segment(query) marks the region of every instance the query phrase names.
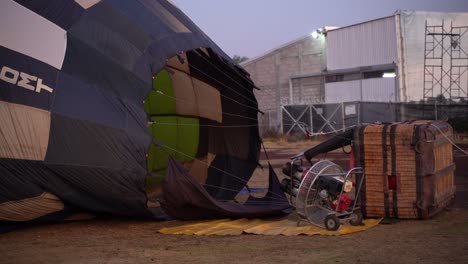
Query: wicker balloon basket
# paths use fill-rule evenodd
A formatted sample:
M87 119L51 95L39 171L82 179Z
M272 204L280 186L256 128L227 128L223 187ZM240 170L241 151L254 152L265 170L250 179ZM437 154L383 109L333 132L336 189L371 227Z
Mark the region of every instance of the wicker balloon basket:
M363 126L355 130L354 143L356 166L363 167L366 172L366 176L361 194L363 214L368 217L391 217L403 219L425 219L433 216L451 204L455 196L454 173L455 166L453 161L451 140L453 136L452 128L446 122L421 120L417 121L399 123Z

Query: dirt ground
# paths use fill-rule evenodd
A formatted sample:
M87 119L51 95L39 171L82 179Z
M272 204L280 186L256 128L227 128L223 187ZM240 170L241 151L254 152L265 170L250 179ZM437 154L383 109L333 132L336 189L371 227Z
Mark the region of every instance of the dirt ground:
M184 224L179 221L155 222L130 219L98 219L79 222L34 226L0 235L0 263L194 263L380 263L468 263L468 159L455 150L457 197L454 207L441 213L432 219L423 221L404 221L391 225L380 225L364 232L339 237L321 236L298 236L294 237L249 235L233 236L190 236L162 235L157 232L160 228ZM309 146L310 142L300 143L266 144L270 152L269 158L278 175L281 175L280 167L289 157L302 151ZM336 151L326 156L346 168L347 160L345 156ZM262 185L264 173L258 172L252 182ZM464 150L468 150L468 145L463 145Z

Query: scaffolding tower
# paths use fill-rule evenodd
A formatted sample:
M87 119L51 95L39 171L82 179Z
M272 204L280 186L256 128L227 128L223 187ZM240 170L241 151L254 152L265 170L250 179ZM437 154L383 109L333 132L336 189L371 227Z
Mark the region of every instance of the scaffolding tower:
M457 102L468 99L468 52L463 48L462 41L464 37L468 37L468 26L453 26L452 21L449 26L444 24L444 19L441 25L428 25L426 20L425 27L424 80L423 94L424 98L424 102L433 101Z

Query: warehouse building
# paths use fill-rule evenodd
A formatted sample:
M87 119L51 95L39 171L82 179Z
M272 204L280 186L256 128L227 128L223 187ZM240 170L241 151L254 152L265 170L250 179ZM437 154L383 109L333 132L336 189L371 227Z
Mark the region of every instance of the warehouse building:
M269 128L276 129L280 126L281 114L281 105L307 104L318 103L322 102L325 95L323 81L322 73L326 66L326 40L324 34L313 35L308 35L295 40L255 58L249 60L241 65L251 74L251 77L260 89L255 93L260 108L265 114L259 117L262 132Z
M323 114L322 123L316 129L330 128L335 124L332 130L345 128L349 124L379 120L392 121L398 120L400 115L398 111L387 111L393 103L427 103L440 101L458 104L465 102L468 97L468 13L448 13L413 11L398 11L394 15L340 28L326 28L315 38L307 36L242 64L261 90L257 92L260 108L269 114L260 118L262 125L272 128L283 128L283 132L289 132L290 126L284 129L285 112L292 124L305 123L312 129L315 116ZM376 104L372 107L375 116L368 115L369 105L362 107L361 102L388 104L383 108ZM328 104L342 104L337 108ZM294 114L293 109L300 109ZM333 113L334 120L329 116Z

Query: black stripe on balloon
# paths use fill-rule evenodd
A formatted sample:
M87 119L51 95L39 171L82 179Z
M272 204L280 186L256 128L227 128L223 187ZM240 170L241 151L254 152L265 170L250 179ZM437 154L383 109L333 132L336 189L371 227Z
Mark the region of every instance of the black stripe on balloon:
M143 81L131 72L127 70L121 65L110 59L98 50L94 49L72 35L68 35L67 48L62 70L63 71L88 83L97 86L97 88L104 89L120 97L129 99L140 103L146 96L151 87L150 78L147 83Z
M50 110L52 103L54 94L56 91L58 70L51 66L45 63L22 54L0 46L0 100L13 103L26 105L46 110Z
M150 138L144 130L138 133L124 129L119 129L106 126L92 122L80 120L55 114L52 114L48 149L46 154L45 161L48 164L56 164L88 166L127 170L133 170L144 169L145 163L145 152L150 143ZM146 140L140 140L146 136ZM86 107L85 102L82 107Z

